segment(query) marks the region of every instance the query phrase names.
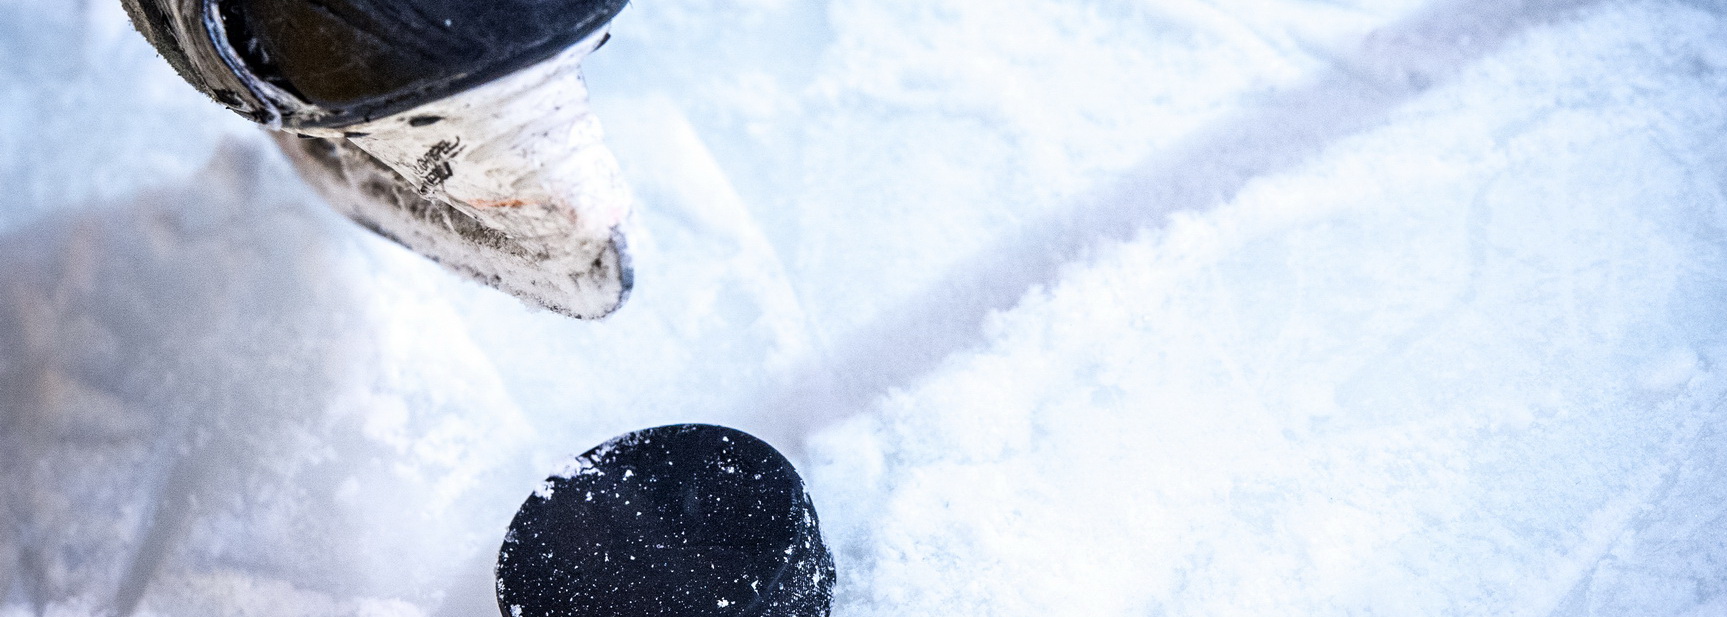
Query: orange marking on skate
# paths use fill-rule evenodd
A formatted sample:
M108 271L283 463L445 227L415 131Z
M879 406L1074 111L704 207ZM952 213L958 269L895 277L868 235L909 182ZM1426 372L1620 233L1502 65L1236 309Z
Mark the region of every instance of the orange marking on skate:
M508 199L504 200L476 200L471 202L471 205L480 208L506 208L519 207L529 205L530 202L520 199Z

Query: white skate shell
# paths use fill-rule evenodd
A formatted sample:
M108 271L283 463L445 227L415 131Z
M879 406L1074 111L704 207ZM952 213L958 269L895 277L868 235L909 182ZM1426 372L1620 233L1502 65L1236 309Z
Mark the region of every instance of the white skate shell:
M633 200L588 103L579 63L606 36L603 29L559 55L485 85L384 118L331 129L301 129L302 136L279 132L277 141L302 174L337 210L364 226L462 274L554 312L582 319L603 318L624 303L633 282L623 230Z

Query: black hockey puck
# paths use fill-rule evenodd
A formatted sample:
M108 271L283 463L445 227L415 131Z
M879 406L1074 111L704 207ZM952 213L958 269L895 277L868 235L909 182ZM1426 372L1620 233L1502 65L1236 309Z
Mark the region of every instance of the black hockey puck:
M496 571L499 608L506 617L584 616L599 617L713 616L738 617L824 617L829 614L834 571L832 557L821 538L814 508L793 465L771 446L744 432L712 425L676 425L643 430L620 436L581 455L551 477L520 507L500 550Z

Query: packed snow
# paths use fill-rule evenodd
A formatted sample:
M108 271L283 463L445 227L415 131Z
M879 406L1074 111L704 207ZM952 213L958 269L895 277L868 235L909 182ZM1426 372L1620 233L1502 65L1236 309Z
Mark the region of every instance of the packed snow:
M919 615L1086 616L1342 615L1727 617L1727 21L1722 0L641 0L613 22L613 40L585 64L594 106L636 196L634 297L606 322L571 321L467 281L336 216L300 182L263 134L180 83L109 0L0 0L0 617L115 615L451 616L496 614L490 567L514 509L568 458L625 431L686 420L736 426L781 447L803 472L837 562L835 617Z

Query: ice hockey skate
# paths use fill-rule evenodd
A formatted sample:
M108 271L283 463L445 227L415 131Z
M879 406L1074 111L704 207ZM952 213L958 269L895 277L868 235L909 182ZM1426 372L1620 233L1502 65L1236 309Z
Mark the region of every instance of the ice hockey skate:
M571 460L547 480L521 507L500 550L496 570L499 608L505 617L607 617L626 615L645 617L827 617L834 578L833 559L821 537L815 510L793 466L772 447L747 433L711 425L673 425L634 432L615 438Z
M609 22L626 0L500 1L477 3L455 0L123 0L135 25L186 81L234 111L277 132L276 140L301 173L335 208L358 223L464 275L552 311L578 318L600 318L617 309L628 296L633 279L623 233L632 199L588 105L580 61L606 41Z

